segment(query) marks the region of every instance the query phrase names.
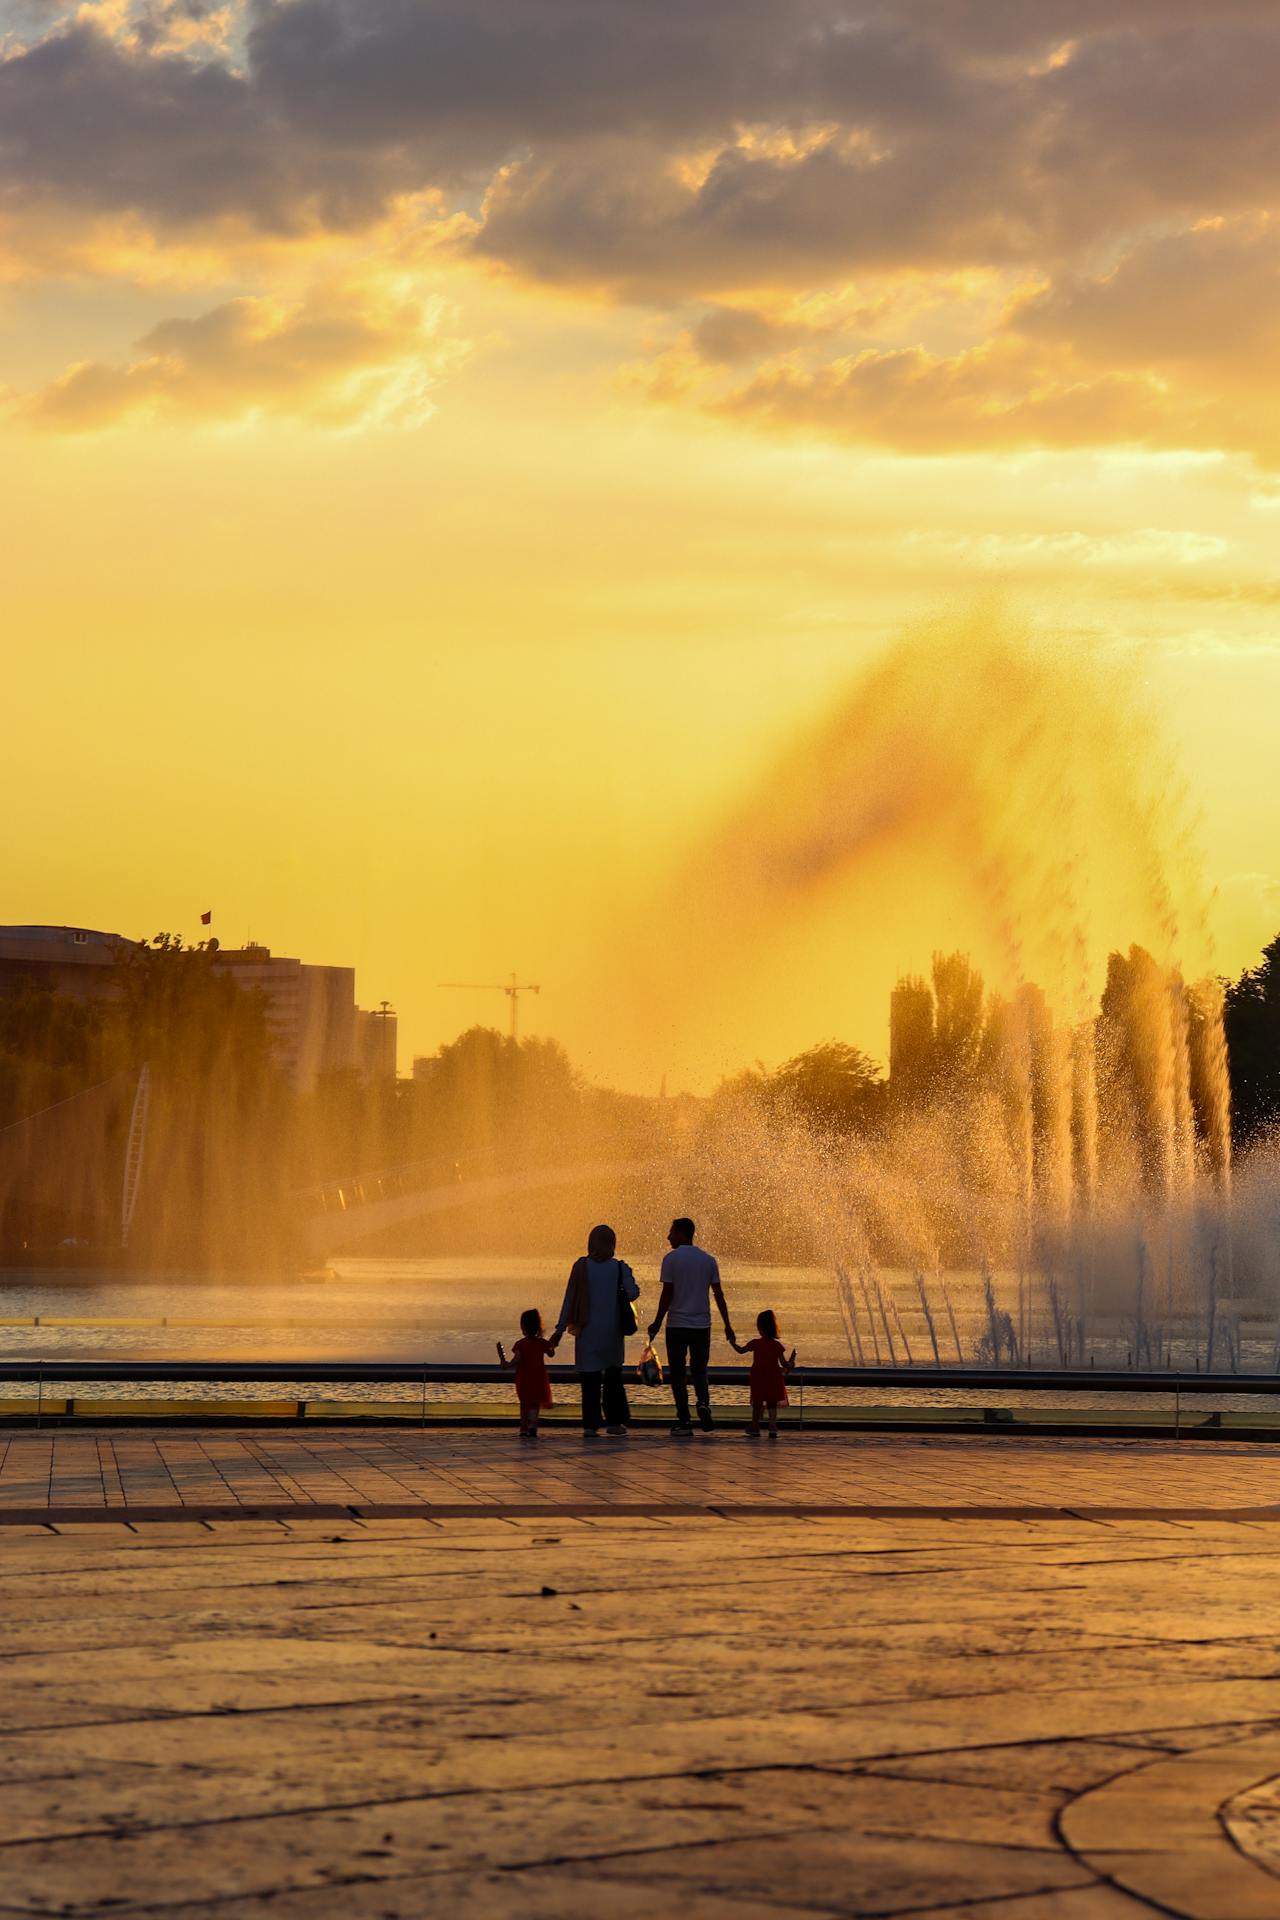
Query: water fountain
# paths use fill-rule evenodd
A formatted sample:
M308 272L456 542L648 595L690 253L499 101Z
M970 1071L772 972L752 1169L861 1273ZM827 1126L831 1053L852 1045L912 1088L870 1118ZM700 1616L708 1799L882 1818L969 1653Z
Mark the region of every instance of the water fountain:
M828 941L844 922L854 962L861 923L894 912L916 873L947 865L992 989L961 954L935 955L931 977L901 980L892 1000L888 1110L880 1123L854 1138L822 1137L802 1115L761 1109L748 1086L708 1125L691 1175L710 1218L748 1241L830 1266L849 1355L854 1364L943 1363L942 1324L966 1362L1234 1370L1272 1366L1280 1266L1273 1229L1280 1220L1280 1186L1266 1152L1233 1171L1222 987L1213 976L1203 889L1175 770L1125 670L1103 652L1039 639L986 614L909 634L757 785L681 881L682 900L697 899L718 953L756 953L774 927L810 919Z

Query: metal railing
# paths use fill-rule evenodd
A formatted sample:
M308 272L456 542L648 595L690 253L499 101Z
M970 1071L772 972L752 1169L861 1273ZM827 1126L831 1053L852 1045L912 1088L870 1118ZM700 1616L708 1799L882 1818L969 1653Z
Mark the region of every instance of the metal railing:
M0 1360L0 1382L81 1381L255 1384L314 1382L325 1384L510 1384L512 1375L497 1364L403 1360L377 1361L287 1360L155 1360L84 1356L35 1355ZM1161 1371L1111 1368L939 1367L918 1365L891 1367L798 1367L791 1379L810 1388L907 1388L1078 1392L1280 1394L1280 1373ZM750 1369L739 1366L711 1366L707 1374L712 1385L747 1385ZM573 1366L553 1363L547 1368L553 1382L570 1382L578 1378ZM640 1385L628 1374L628 1387Z
M392 1420L400 1423L513 1424L516 1410L512 1400L432 1401L430 1388L455 1384L513 1388L512 1373L494 1364L407 1361L144 1360L111 1358L43 1356L0 1360L0 1380L35 1388L34 1400L0 1400L0 1417L7 1423L33 1420L35 1425L79 1420L109 1424L149 1424L156 1421L235 1424ZM1184 1409L1184 1396L1273 1396L1280 1392L1280 1375L1011 1367L835 1367L796 1369L787 1424L897 1431L971 1432L988 1429L1045 1435L1168 1434L1179 1444L1184 1434L1208 1438L1280 1440L1280 1422L1274 1414ZM304 1396L270 1402L252 1395L205 1399L166 1396L163 1400L59 1398L50 1390L83 1382L103 1386L111 1383L214 1384L219 1388L303 1385ZM1163 1395L1173 1406L1147 1414L1118 1409L984 1405L979 1395L1016 1392ZM806 1389L951 1389L970 1396L963 1401L855 1405L806 1400ZM316 1398L314 1387L373 1386L402 1389L402 1395L380 1403L366 1397ZM628 1388L645 1396L641 1425L659 1419L668 1384L646 1387L628 1374ZM751 1374L744 1366L716 1366L707 1370L711 1385L745 1392ZM548 1373L561 1387L576 1380L574 1367L553 1364ZM741 1401L720 1409L731 1426L747 1412ZM568 1400L555 1408L556 1421L574 1417Z

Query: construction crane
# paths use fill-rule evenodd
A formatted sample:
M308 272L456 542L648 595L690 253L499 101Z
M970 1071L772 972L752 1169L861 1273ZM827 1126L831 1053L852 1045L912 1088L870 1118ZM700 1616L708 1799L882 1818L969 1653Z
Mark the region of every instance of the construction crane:
M540 994L540 985L520 982L514 971L506 983L463 983L455 982L437 983L443 988L473 991L497 991L507 995L510 1005L510 1036L513 1042L519 1041L519 997L524 993Z

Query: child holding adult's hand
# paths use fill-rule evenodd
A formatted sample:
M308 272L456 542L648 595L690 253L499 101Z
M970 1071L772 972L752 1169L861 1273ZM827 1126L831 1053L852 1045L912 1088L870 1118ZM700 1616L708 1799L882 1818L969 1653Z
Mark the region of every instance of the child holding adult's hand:
M780 1338L775 1313L765 1309L757 1317L758 1337L743 1344L731 1340L735 1352L752 1354L750 1384L751 1420L745 1431L746 1437L759 1438L764 1416L767 1411L769 1439L773 1442L778 1438L777 1406L788 1403L786 1380L796 1363L795 1349L788 1356Z
M520 1411L520 1431L522 1440L537 1441L540 1410L553 1404L551 1385L546 1366L546 1357L554 1355L558 1345L559 1334L544 1338L542 1318L538 1309L532 1307L521 1314L520 1324L522 1337L514 1343L511 1358L507 1357L501 1342L497 1343L499 1363L504 1369L514 1372L516 1390Z

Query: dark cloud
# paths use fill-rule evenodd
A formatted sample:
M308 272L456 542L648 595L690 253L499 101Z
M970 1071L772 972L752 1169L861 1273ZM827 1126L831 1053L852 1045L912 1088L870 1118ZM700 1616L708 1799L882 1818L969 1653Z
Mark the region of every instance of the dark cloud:
M1105 32L1083 42L1065 65L1044 76L1042 91L1044 122L1043 162L1047 177L1074 188L1075 197L1097 207L1095 221L1223 212L1256 205L1280 188L1280 125L1275 110L1276 79L1280 68L1280 17L1273 10L1269 18L1226 25L1216 17L1203 23L1165 26L1145 33L1131 27Z
M779 15L769 0L703 0L696 6L653 0L638 8L617 0L287 0L256 0L248 43L253 85L282 121L322 139L360 147L407 143L437 179L496 164L530 146L608 133L680 138L727 126L738 113L769 115L802 95L806 25L821 17L816 0L797 0L790 27L779 32Z
M714 307L703 313L692 329L691 344L701 358L713 364L732 365L761 358L779 350L795 340L806 338L812 330L778 322L750 309Z
M1207 10L1203 0L942 0L896 0L893 15L913 31L959 56L1032 58L1070 43L1116 28L1132 28L1144 33L1174 24L1203 24ZM1253 21L1265 23L1274 18L1273 0L1215 0L1212 18L1226 26Z
M530 157L504 174L489 203L477 249L537 277L602 284L643 296L834 279L870 270L1026 264L1052 270L1153 222L1182 223L1264 207L1280 194L1280 119L1273 110L1273 79L1280 66L1280 17L1268 24L1102 31L1056 65L1035 72L957 58L947 86L930 85L928 113L881 101L875 116L849 109L822 143L798 154L749 141L725 144L701 181L673 178L665 149L584 141ZM838 87L811 95L814 118L839 112Z
M608 287L627 297L661 300L767 286L801 287L871 270L1019 262L1036 258L1040 208L1030 184L1008 176L996 139L987 146L957 140L940 129L934 137L901 144L892 159L881 158L872 147L831 137L791 155L737 145L720 153L704 178L693 185L673 174L667 156L650 148L607 143L511 168L487 198L474 251L542 280Z
M247 45L254 84L281 119L329 141L409 144L440 177L544 147L558 149L595 138L651 140L659 147L726 139L740 123L794 124L818 118L882 127L918 125L950 107L955 90L953 73L942 53L895 18L892 9L842 4L840 0L790 0L784 13L773 0L651 0L639 7L626 0L286 0L256 0Z
M1069 276L1016 306L1008 326L1032 338L1070 343L1078 355L1096 364L1149 367L1213 366L1220 380L1256 378L1259 355L1280 356L1280 231L1252 220L1239 223L1216 223L1144 240L1125 254L1110 272L1099 276Z
M390 191L416 182L416 173L393 152L339 147L279 125L252 81L212 58L194 59L120 44L88 25L78 25L0 63L0 195L11 205L37 201L94 215L136 213L168 230L234 217L268 232L296 231L319 222L336 228L358 225L375 217Z
M1280 123L1271 106L1280 35L1274 9L1225 4L1205 26L1182 4L998 6L859 6L848 0L712 0L399 0L251 0L240 67L163 48L153 11L127 40L75 23L0 62L0 191L179 225L232 215L272 231L370 222L394 193L428 186L490 197L477 250L531 274L643 293L836 277L873 266L994 263L1059 257L1139 220L1237 211L1280 189ZM1076 38L1057 64L1035 64L1037 52ZM681 164L710 155L709 172Z

